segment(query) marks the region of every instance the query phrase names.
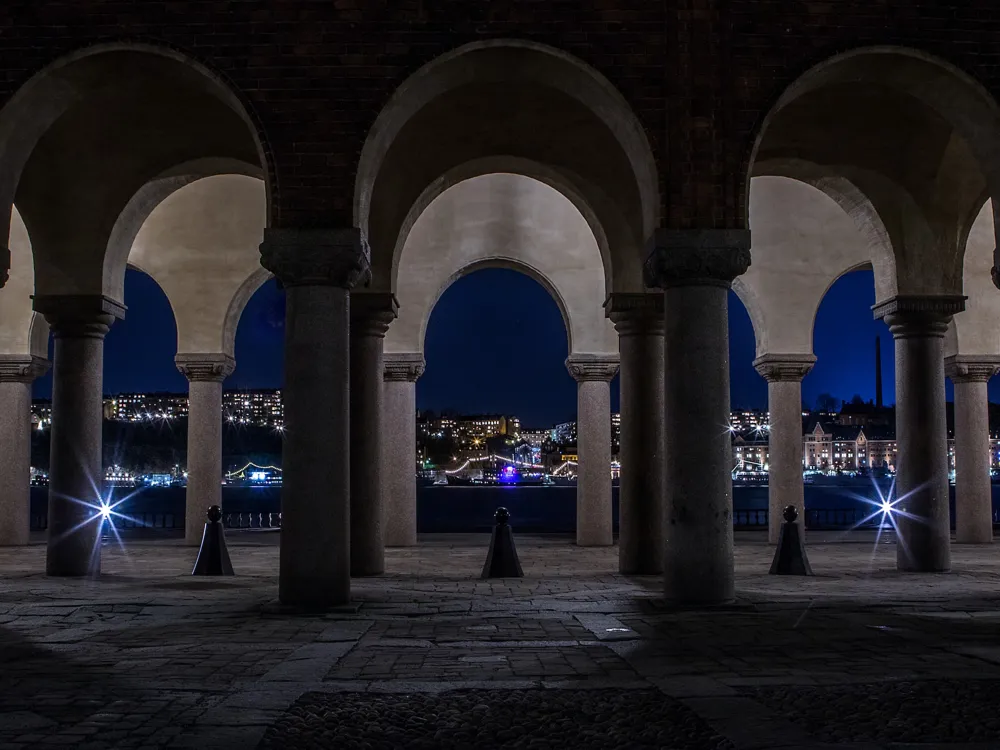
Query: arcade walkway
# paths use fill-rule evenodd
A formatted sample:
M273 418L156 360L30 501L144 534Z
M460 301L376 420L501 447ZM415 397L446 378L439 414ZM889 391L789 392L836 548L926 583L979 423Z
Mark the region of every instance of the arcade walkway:
M275 611L277 548L270 533L229 534L236 579L191 579L192 550L173 542L130 542L127 555L107 547L100 582L43 577L45 545L0 550L0 747L395 748L523 747L816 748L997 747L1000 740L996 696L1000 690L1000 549L984 546L955 546L953 574L898 574L893 544L872 545L870 536L830 545L817 533L810 536L811 563L818 576L805 580L766 576L770 550L759 536L736 538L737 603L709 610L665 610L656 578L625 578L616 574L617 548L577 548L567 540L520 537L519 547L526 578L486 583L477 580L487 541L472 536L428 538L418 548L388 551L386 576L353 581L355 608L321 617L288 616Z

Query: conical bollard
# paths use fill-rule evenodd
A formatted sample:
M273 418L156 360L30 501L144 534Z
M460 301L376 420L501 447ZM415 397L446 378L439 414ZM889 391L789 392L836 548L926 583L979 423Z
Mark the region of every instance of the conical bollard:
M511 528L508 523L510 515L506 508L500 506L495 513L495 526L493 530L487 559L482 574L482 579L497 578L523 577L523 572L520 565L515 547Z
M191 575L197 576L233 576L234 572L226 545L223 526L221 522L222 515L220 506L214 505L208 509L207 516L208 520L204 528L203 536L197 560Z
M795 506L789 505L783 510L783 517L785 521L782 525L779 540L769 573L773 575L788 575L813 576L812 570L806 555L803 536L797 523L798 512Z

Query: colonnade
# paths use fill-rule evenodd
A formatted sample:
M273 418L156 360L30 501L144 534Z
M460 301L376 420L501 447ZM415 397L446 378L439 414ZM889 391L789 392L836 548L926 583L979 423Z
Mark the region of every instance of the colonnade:
M398 310L393 295L350 291L368 274L368 251L356 230L336 231L269 229L261 248L263 266L276 275L287 291L284 406L286 424L280 586L281 602L307 608L338 606L350 600L350 577L384 571L384 547L416 543L415 448L415 384L425 368L421 354L383 354L383 339ZM681 602L721 602L733 597L732 453L729 434L728 289L749 263L749 233L727 231L658 231L646 267L647 285L663 292L610 295L605 307L619 334L622 401L621 572L664 574L666 598ZM946 571L950 566L944 374L955 381L959 543L992 540L986 383L1000 366L993 357L943 356L943 338L952 315L964 309L962 296L891 297L873 310L891 327L896 349L899 527L898 568L907 571ZM103 338L124 308L103 296L36 297L35 304L51 326L55 348L47 574L63 576L93 575L101 569L95 510L100 505ZM618 357L573 354L565 364L578 383L579 478L577 492L577 544L611 545L610 382L620 367ZM180 353L175 362L190 383L189 460L186 542L198 543L205 506L220 502L222 381L233 370L233 359L225 354ZM770 540L775 541L781 508L803 505L800 416L801 382L816 360L811 355L767 354L754 362L768 382L771 418ZM0 358L0 434L7 449L0 461L0 544L27 542L27 476L31 381L46 371L47 361L34 357Z

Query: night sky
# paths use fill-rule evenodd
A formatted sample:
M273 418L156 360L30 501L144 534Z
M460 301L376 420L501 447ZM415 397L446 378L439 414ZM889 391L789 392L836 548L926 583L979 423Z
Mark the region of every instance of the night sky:
M423 409L516 414L526 427L544 427L576 417L576 385L564 367L568 342L561 315L554 301L538 283L515 271L485 268L457 281L443 294L431 316L425 345L426 371L417 386L417 406ZM873 273L859 270L841 278L824 297L815 324L814 343L817 365L803 382L803 402L812 407L822 392L847 401L857 394L866 400L874 398L874 339L881 335L885 403L894 403L893 344L886 325L872 319L870 307L874 302ZM156 283L143 273L129 269L125 283L126 319L115 323L105 343L105 393L186 390L186 381L173 365L177 334L170 305ZM226 388L277 388L283 383L284 296L270 280L252 297L244 312L236 335L236 370L226 382ZM735 294L730 294L731 395L733 407L767 407L767 385L752 367L755 345L750 318ZM51 397L51 377L36 380L35 398ZM990 381L990 400L1000 400L1000 379ZM612 409L618 410L618 378L612 384ZM949 380L947 398L953 397Z

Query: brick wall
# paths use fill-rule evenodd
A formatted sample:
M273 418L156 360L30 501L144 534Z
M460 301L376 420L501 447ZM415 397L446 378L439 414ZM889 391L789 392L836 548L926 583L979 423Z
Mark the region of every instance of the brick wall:
M395 88L421 65L462 44L488 38L526 38L565 50L597 68L623 93L644 126L658 162L665 225L731 227L744 223L744 181L750 151L760 122L783 89L808 67L841 50L869 44L903 44L946 58L1000 94L1000 23L991 0L954 0L950 3L910 0L380 0L196 0L154 3L130 0L8 0L0 5L0 101L6 101L30 75L69 51L107 40L138 40L175 47L221 74L246 102L266 139L276 224L327 226L352 224L355 169L368 129Z

